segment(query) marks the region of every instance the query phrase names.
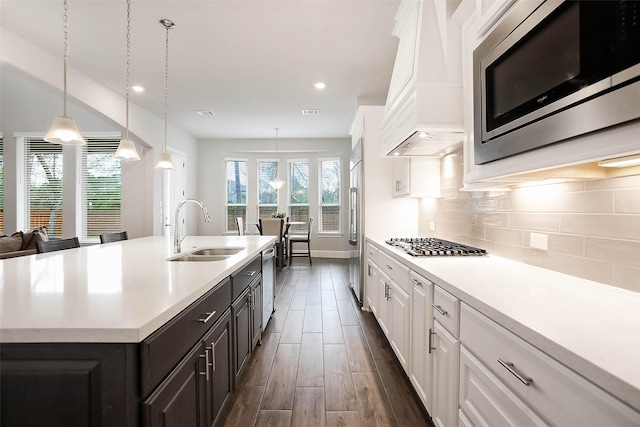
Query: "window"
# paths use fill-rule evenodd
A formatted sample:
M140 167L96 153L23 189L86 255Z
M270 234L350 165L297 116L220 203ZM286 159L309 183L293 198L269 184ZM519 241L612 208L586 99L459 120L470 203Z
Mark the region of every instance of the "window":
M228 159L226 162L226 187L227 191L226 204L226 211L227 221L226 232L237 230L235 218L241 216L246 223L247 201L247 160L234 160Z
M113 158L113 154L118 147L119 141L112 139L87 139L87 145L83 146L82 185L81 195L82 199L82 238L96 238L103 233L122 231L121 214L121 162Z
M340 159L335 158L333 159L319 159L319 194L320 192L318 232L340 232L340 175Z
M61 145L52 144L39 139L33 139L25 138L24 152L25 160L25 209L26 228L30 229L41 226L47 226L49 236L53 238L62 238L63 204L63 151Z
M185 200L186 190L186 154L170 150L170 153L173 157L175 168L171 173L165 173L163 179L167 179L168 183L164 184L169 188L169 218L166 219L165 224L170 224L169 234L175 237L175 221L174 214L179 203ZM187 222L186 209L183 208L179 213L179 229L182 230L183 236L186 231Z
M278 192L268 182L277 179L278 162L274 160L258 160L257 164L258 170L258 218L270 218L272 214L276 213L278 209Z
M288 206L290 221L295 221L308 222L309 218L309 160L289 160L288 181L289 195ZM292 226L290 230L306 230L307 225Z

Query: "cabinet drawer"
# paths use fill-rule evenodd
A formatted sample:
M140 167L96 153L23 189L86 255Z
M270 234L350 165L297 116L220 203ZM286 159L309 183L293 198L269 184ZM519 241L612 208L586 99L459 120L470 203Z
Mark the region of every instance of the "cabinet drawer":
M494 375L462 345L460 355L460 408L472 423L468 425L485 426L501 426L524 427L546 426L547 424L542 420L517 396Z
M366 257L370 259L372 261L377 264L378 262L378 255L379 251L378 247L369 242L367 242L366 247L366 254L365 252Z
M467 305L462 303L460 332L461 342L505 384L533 408L541 416L554 425L563 426L640 426L640 413L636 412L557 361Z
M142 396L145 396L155 388L189 350L220 317L231 304L231 286L230 279L226 279L188 307L154 333L140 344L142 384Z
M401 288L409 295L411 292L409 281L409 269L382 251L379 251L378 256L378 265L380 270L384 272Z
M232 301L238 297L250 283L253 280L261 273L261 256L260 254L242 268L231 275L232 287Z
M434 318L450 333L455 337L458 338L459 334L459 326L460 300L438 286L435 287L433 309Z

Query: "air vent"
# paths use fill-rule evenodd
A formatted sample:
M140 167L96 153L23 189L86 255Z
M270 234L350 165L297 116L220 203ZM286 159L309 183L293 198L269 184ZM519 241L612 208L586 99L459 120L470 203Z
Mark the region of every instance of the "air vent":
M211 111L205 110L196 110L195 113L201 116L206 116L211 117L215 116L215 113Z
M302 111L301 109L302 115L307 116L314 116L319 115L319 110L315 109L303 109Z

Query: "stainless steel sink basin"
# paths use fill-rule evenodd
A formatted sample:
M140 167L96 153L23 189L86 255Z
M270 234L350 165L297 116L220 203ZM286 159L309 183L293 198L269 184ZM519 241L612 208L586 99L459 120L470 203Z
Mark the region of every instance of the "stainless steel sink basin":
M178 254L168 259L168 261L177 262L201 262L222 261L243 250L245 248L239 247L226 247L224 248L203 248L195 249L189 252L186 252L182 254Z
M169 259L169 261L176 262L190 262L197 261L202 262L219 261L224 260L230 257L232 255L201 255L185 254Z
M194 255L202 256L207 255L224 255L228 256L233 255L239 252L245 248L201 248L203 249L198 249L189 253L189 254Z

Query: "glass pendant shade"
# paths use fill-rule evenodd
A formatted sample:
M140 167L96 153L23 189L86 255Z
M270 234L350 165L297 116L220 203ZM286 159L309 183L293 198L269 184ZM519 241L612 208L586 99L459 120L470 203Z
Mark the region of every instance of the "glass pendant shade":
M285 181L278 179L274 179L276 180L269 181L268 183L270 186L276 190L278 190L282 188L285 183Z
M113 157L118 160L125 161L139 161L140 157L136 149L135 143L129 139L122 139Z
M156 164L155 167L157 169L171 170L175 169L175 166L171 155L165 152L161 154L160 158Z
M51 143L63 145L84 145L85 141L81 135L74 119L67 117L58 116L54 120L52 125L45 137L44 140Z

